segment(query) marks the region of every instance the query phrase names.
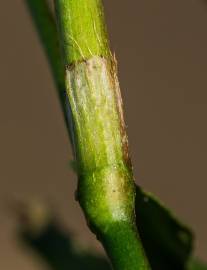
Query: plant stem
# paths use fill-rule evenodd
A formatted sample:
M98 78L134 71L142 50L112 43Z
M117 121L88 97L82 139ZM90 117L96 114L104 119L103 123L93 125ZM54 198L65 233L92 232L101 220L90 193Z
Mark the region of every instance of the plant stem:
M105 27L102 4L100 0L55 0L55 5L59 28L61 44L63 49L66 74L66 84L68 97L72 111L74 146L79 178L77 197L84 212L90 227L103 244L115 270L145 270L150 269L141 244L136 227L134 211L135 189L131 164L128 152L128 145L122 109L122 104L117 76L115 59L111 56Z
M57 1L55 0L56 5L56 10L61 36L62 48L64 52L64 60L66 65L87 59L96 55L104 56L108 56L110 52L108 44L108 40L104 22L102 5L100 0L85 0L74 1L69 0Z
M65 92L64 70L61 56L59 43L55 21L50 9L46 0L24 0L29 10L34 22L46 54L52 70L54 81L55 79L56 86L62 94Z
M72 130L70 116L71 118L71 113L69 104L65 89L65 76L64 69L58 36L56 24L54 17L48 5L47 0L25 0L25 4L26 4L29 10L37 31L42 44L46 55L49 62L54 81L56 86L64 117L65 123L67 127L68 133L70 138L72 137L72 133L70 132L71 128Z

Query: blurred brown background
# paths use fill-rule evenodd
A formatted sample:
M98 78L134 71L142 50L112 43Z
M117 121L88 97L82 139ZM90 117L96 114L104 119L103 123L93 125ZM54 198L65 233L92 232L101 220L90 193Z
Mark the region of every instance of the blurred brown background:
M194 228L197 235L196 254L207 260L207 196L207 169L206 165L207 155L207 128L206 124L207 112L207 6L203 0L147 0L143 1L133 0L124 1L116 0L104 0L112 46L118 59L121 85L124 100L127 123L136 181L157 195L181 217ZM7 210L7 204L14 198L40 198L55 206L60 217L75 236L87 247L101 248L87 228L80 209L74 198L76 179L69 165L72 155L54 87L45 57L27 11L22 0L1 1L0 16L0 31L1 35L0 52L0 182L0 270L30 270L41 269L41 265L19 247L15 240L15 220Z

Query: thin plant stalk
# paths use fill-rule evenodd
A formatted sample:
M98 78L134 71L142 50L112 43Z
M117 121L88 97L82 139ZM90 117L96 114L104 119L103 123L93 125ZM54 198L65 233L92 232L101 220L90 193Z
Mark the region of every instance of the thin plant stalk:
M70 140L72 138L71 127L71 119L70 121L71 113L70 108L65 88L65 77L63 61L61 53L55 18L53 13L48 4L48 0L24 0L27 7L30 13L35 26L38 33L39 38L41 42L49 63L53 78L57 91L58 96L61 106L64 118Z

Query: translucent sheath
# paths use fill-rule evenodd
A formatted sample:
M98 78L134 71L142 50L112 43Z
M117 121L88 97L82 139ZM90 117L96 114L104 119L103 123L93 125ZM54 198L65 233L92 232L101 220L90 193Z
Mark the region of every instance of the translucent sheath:
M114 59L95 56L87 60L71 65L66 68L66 76L67 92L70 102L74 125L74 144L77 166L78 177L79 179L77 196L87 218L90 228L94 231L105 247L107 252L113 263L114 269L124 269L128 270L133 269L147 269L145 258L134 221L134 207L135 191L131 165L128 153L128 146L123 119L122 106L119 85L117 79Z

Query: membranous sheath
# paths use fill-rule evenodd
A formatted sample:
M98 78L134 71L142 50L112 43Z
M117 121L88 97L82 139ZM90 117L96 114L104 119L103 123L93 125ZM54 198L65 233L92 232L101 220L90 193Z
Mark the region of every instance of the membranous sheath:
M134 194L134 186L131 167L129 160L127 146L127 139L123 121L119 86L115 72L114 59L95 56L94 57L72 65L66 68L66 74L67 92L70 102L74 122L75 144L75 149L79 180L78 197L83 208L86 214L90 216L89 220L94 220L96 226L107 226L109 220L129 219L133 216Z

